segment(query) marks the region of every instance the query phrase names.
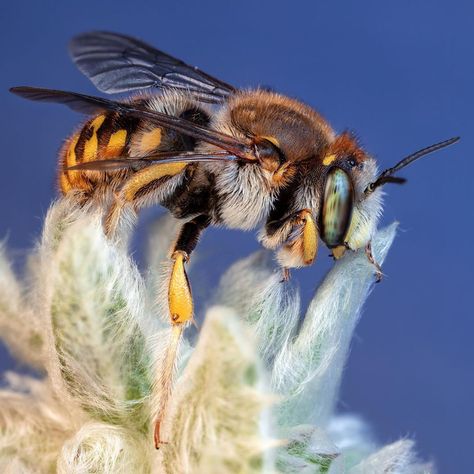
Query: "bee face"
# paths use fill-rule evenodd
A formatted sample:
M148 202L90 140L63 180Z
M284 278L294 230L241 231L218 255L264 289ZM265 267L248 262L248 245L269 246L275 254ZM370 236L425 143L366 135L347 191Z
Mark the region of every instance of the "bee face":
M323 239L329 247L345 245L354 250L365 246L370 240L382 210L382 202L380 189L370 194L365 193L367 186L375 180L377 175L377 166L375 160L363 151L353 136L348 133L344 133L337 137L328 148L322 161L323 165L326 169L325 187L322 199L320 222Z

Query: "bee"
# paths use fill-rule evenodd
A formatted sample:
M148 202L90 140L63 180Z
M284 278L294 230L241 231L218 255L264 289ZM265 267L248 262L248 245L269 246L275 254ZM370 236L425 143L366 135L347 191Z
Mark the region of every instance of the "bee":
M347 252L364 248L378 278L382 272L372 255L370 243L382 211L382 186L388 183L404 183L404 179L394 174L418 158L457 142L457 137L432 145L406 157L393 167L378 174L376 162L348 131L338 135L320 114L302 102L262 88L240 90L134 38L107 32L91 32L73 38L70 50L74 63L104 93L138 92L128 100L118 101L71 92L29 87L12 87L12 93L31 100L61 103L89 116L84 125L67 140L60 153L58 181L61 194L74 193L81 202L95 202L104 208L104 232L112 239L120 234L122 226L143 207L159 203L183 223L170 252L172 265L168 285L168 301L172 333L161 376L165 395L157 407L154 434L156 447L161 443L160 427L170 394L175 357L183 329L193 316L193 300L185 267L203 231L211 225L247 230L258 229L258 239L265 248L273 250L286 280L290 269L311 265L316 259L320 240L330 249L335 259Z

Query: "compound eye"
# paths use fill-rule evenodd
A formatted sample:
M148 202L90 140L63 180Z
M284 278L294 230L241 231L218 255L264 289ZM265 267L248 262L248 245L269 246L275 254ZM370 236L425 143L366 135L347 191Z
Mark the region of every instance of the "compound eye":
M325 185L320 222L321 238L329 248L333 248L343 244L351 221L354 201L354 192L352 182L348 174L340 168L334 167L328 173Z

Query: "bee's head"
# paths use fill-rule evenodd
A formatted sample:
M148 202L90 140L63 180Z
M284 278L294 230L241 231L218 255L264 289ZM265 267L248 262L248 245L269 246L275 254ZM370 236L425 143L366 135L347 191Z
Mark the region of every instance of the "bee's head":
M392 176L399 170L421 157L458 141L458 137L425 148L405 158L393 167L389 168L378 174L375 160L364 152L353 136L344 132L329 145L322 162L325 175L319 223L322 240L331 248L343 245L354 250L363 247L369 243L375 229L382 210L382 195L381 188L384 184L391 183L403 184L405 179Z
M378 190L369 196L365 196L365 188L375 180L377 175L377 166L375 160L362 149L352 134L345 132L334 139L325 152L322 160L324 180L320 218L320 230L323 241L331 248L344 245L352 249L357 249L367 245L375 229L382 210L382 192Z

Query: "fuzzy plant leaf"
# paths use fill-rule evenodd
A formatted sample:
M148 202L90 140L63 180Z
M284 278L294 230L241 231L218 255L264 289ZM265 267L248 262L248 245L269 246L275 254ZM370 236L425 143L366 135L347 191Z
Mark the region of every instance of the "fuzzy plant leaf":
M76 434L64 443L58 461L58 474L69 474L104 473L125 474L129 473L138 474L147 474L151 472L150 457L151 447L145 438L132 431L120 426L101 423L85 423Z
M234 312L222 307L214 307L208 313L196 348L188 365L178 383L173 398L172 413L169 418L166 430L170 444L163 449L163 467L166 474L178 474L205 472L211 474L260 473L265 465L264 451L272 442L264 438L265 427L264 408L270 403L263 391L263 374L255 349L253 337L237 318Z
M418 463L408 439L380 448L360 416L335 414L342 371L349 352L350 341L364 303L372 287L374 269L363 252L350 253L336 263L317 290L305 314L301 311L298 290L290 284L281 284L281 275L263 251L239 261L224 275L213 300L215 305L207 312L195 348L185 339L181 342L174 389L163 420L162 435L167 444L155 451L150 427L168 387L160 382L170 335L167 319L166 285L170 270L169 257L170 234L176 234L176 221L167 217L157 222L150 238L149 267L143 279L127 254L128 235L111 242L103 234L100 210L89 204L81 207L73 194L56 202L48 213L41 242L29 261L29 274L25 281L16 280L2 248L0 261L0 335L15 354L32 366L46 369L38 380L9 374L6 388L0 390L0 472L81 474L90 473L186 474L275 473L369 474L383 472L410 474L434 472L431 466ZM382 263L395 235L395 224L376 233L372 244L377 261ZM42 346L31 356L31 329L38 333Z
M273 386L277 393L283 393L285 398L279 409L280 424L286 426L307 422L320 426L326 426L334 411L343 370L349 352L351 339L356 325L360 317L362 307L374 284L374 267L368 260L363 250L347 255L336 263L320 285L307 311L297 337L290 341L283 347L275 361L273 369ZM393 224L375 234L372 245L376 261L382 264L395 237L397 224Z
M45 318L50 314L50 357L48 370L57 388L94 418L112 424L135 425L145 432L148 428L149 414L146 399L151 390L150 362L146 351L145 340L139 326L142 290L140 276L124 251L106 240L102 230L100 214L91 212L82 214L73 208L70 213L56 213L47 220L48 227L40 250L41 264L48 278L43 287ZM75 222L69 217L75 212Z
M368 261L364 250L347 255L337 262L321 283L304 317L300 317L299 293L291 286L281 284L281 274L276 273L265 253L259 252L235 264L222 278L217 301L234 309L245 316L245 320L257 336L260 355L271 375L272 390L281 396L281 401L275 406L276 425L279 435L288 439L287 449L293 452L280 453L280 459L295 459L294 445L300 450L299 468L311 468L310 458L314 460L319 448L313 442L301 443L301 435L294 427L300 425L327 427L334 413L343 368L349 352L351 338L363 305L374 283L374 267ZM374 255L379 263L383 262L395 236L397 223L377 232L373 242ZM337 448L331 455L335 459L341 450ZM356 456L350 456L354 460L361 460ZM308 452L304 452L303 446L308 447ZM291 438L297 432L297 438Z
M26 300L25 291L21 288L21 283L14 274L7 256L6 247L4 243L0 243L0 333L3 340L8 348L17 359L36 369L44 370L44 337L41 328L40 322Z
M0 467L0 472L56 473L56 465L57 455L65 439L73 433L73 422L64 404L57 397L49 383L39 381L32 378L11 373L6 373L7 386L0 391Z
M259 252L235 264L223 277L217 299L220 304L231 307L244 316L246 321L258 337L258 345L262 358L272 372L272 384L274 391L284 397L284 402L280 404L280 425L292 426L309 422L319 424L328 422L333 411L344 365L347 357L351 338L363 305L374 283L374 268L368 261L363 250L348 255L336 263L318 289L308 309L298 332L296 328L301 318L298 292L295 288L281 284L281 275L273 270L264 252ZM397 225L393 224L377 233L374 239L373 248L377 261L382 263L394 239Z
M422 464L417 461L416 456L413 450L414 443L410 440L400 440L382 448L369 456L364 460L350 470L350 474L377 474L381 473L394 474L425 474L434 473L434 467L430 464Z

